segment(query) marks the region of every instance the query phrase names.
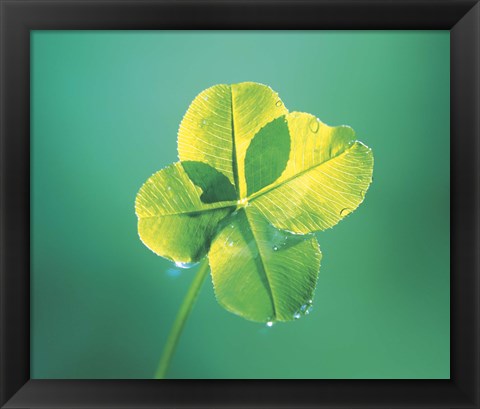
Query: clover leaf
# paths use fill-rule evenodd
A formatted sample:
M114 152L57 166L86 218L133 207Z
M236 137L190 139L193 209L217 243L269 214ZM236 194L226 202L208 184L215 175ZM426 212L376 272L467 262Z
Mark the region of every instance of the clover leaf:
M139 235L144 244L157 254L176 262L186 263L199 261L207 255L217 301L226 309L249 320L261 322L290 321L307 312L312 301L320 266L321 254L316 237L311 234L331 227L350 214L361 204L372 179L373 157L371 149L356 140L354 131L349 126L329 127L310 114L295 112L289 113L276 93L269 87L258 83L246 82L232 85L217 85L203 91L193 100L180 125L178 133L178 151L180 161L157 172L141 187L136 199Z

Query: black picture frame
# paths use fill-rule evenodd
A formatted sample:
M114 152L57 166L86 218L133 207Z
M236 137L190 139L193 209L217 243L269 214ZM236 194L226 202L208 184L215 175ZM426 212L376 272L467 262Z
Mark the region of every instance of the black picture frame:
M300 0L244 1L60 0L0 0L1 25L1 227L0 231L1 261L1 307L0 404L2 408L100 408L105 407L128 408L229 408L399 407L434 408L479 408L479 192L480 6L477 1L465 0L389 0ZM29 375L30 355L30 144L30 29L119 29L124 30L147 29L285 29L359 29L443 29L451 32L451 379L445 380L186 380L145 381L81 380L31 380Z

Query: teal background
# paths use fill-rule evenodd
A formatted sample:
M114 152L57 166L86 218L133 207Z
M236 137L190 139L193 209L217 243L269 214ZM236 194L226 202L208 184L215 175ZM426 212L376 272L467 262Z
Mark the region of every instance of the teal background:
M359 139L372 148L375 156L374 181L359 209L332 229L318 234L323 256L312 314L297 321L268 328L242 319L223 310L215 300L211 282L207 279L183 334L168 375L174 378L449 378L449 35L448 31L300 32L99 32L36 31L32 33L31 268L31 378L152 378L171 324L196 271L178 269L143 246L137 235L134 202L138 189L151 174L176 160L176 131L189 104L200 91L215 84L254 81L268 84L279 93L288 109L313 113L329 125L348 124L356 130Z

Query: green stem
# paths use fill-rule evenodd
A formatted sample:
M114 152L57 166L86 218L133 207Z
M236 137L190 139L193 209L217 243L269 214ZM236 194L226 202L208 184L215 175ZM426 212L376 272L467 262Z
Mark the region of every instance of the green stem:
M178 312L176 318L172 327L165 346L155 375L155 379L164 379L168 370L169 365L174 353L185 324L196 300L204 280L208 273L209 268L208 259L205 259L200 265L195 277L190 287Z

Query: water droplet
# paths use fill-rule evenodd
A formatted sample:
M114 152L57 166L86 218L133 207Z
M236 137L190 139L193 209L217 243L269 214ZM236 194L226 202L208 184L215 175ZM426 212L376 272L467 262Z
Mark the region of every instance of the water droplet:
M167 190L170 191L171 189L170 185L169 187L168 185Z
M312 308L312 304L313 302L311 299L306 302L308 303L303 304L300 308L300 312L303 314L308 315Z
M231 247L232 247L234 243L233 242L229 242L228 246L229 245Z
M204 96L204 100L207 101L208 101L209 97L208 96Z
M348 216L351 212L351 209L347 208L345 208L341 210L340 215L342 217Z
M286 232L277 229L272 226L272 228L269 233L270 233L270 242L274 251L276 251L280 250L286 246L288 237L285 233Z
M276 103L276 106L279 107L283 105L282 101L280 100L279 99Z
M320 123L318 119L316 118L312 118L309 125L310 129L313 133L317 133L319 129Z
M184 269L188 269L193 267L197 265L199 263L197 262L175 262L175 265L180 268Z
M298 319L302 317L303 316L308 315L311 311L313 307L312 305L313 301L311 299L309 300L299 308L299 310L294 313L293 317L294 319Z
M360 196L363 200L365 196L365 192L363 189L360 193Z
M234 229L235 226L232 224L230 226L231 229Z
M200 127L202 128L207 125L208 121L207 123L207 120L203 119L205 120L202 120L201 124L200 122Z
M272 321L268 321L266 324L267 327L272 327L274 325Z

